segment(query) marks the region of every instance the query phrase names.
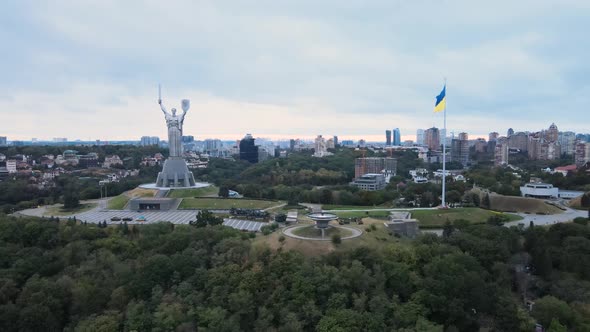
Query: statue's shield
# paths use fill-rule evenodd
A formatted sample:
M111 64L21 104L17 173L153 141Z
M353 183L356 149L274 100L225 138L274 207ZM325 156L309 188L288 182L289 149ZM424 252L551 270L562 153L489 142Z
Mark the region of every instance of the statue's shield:
M182 107L183 111L187 112L190 107L190 100L186 99L183 99L182 102Z

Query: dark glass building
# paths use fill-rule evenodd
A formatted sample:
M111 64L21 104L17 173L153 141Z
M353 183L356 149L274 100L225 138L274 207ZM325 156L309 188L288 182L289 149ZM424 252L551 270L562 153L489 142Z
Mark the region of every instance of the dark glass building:
M251 163L258 163L258 146L255 145L255 140L251 134L247 134L240 142L239 147L239 151L240 160L245 160Z

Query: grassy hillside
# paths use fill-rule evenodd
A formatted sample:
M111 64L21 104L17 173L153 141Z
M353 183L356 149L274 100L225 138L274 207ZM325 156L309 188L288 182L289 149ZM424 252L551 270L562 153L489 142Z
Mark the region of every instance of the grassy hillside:
M561 213L561 210L544 202L545 200L530 198L512 196L490 195L491 210L510 212L515 212L537 214L554 214Z
M456 209L438 210L422 210L412 211L412 217L419 220L419 226L422 228L431 228L442 227L448 219L451 222L462 219L469 221L474 224L485 223L488 219L490 217L494 215L501 214L507 216L510 221L519 220L523 218L513 214L497 212L476 208L454 208Z
M206 198L184 198L180 204L178 209L225 209L238 208L259 209L263 209L282 204L280 202L260 200L238 199L228 199Z
M215 186L210 186L208 187L199 188L191 189L173 189L168 193L167 197L172 198L178 198L201 197L216 197L219 191L219 188Z
M109 200L107 205L108 209L115 210L120 210L124 209L130 199L131 198L125 195L126 194L121 194Z

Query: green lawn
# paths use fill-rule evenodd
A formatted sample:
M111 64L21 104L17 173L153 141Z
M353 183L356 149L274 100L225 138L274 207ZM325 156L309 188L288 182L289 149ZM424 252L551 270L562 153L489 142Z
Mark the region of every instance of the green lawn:
M507 216L510 222L511 221L523 219L520 216L512 214L491 211L478 208L453 208L455 209L439 210L420 210L412 211L412 218L418 219L420 228L435 228L442 227L447 220L451 222L460 219L467 220L474 224L485 223L490 216L500 214Z
M341 244L337 245L338 250L349 250L357 248L364 248L383 249L385 246L402 250L404 246L411 242L411 239L404 239L397 238L389 234L389 230L381 222L374 225L376 230L372 230L369 225L348 225L362 230L364 232L360 237L344 241Z
M82 204L78 207L73 209L64 209L63 206L54 206L46 208L46 210L45 215L50 216L63 216L72 215L90 210L96 207L98 205L95 203L85 203L87 204Z
M172 198L181 198L202 197L211 197L212 195L216 196L219 192L219 188L215 186L210 186L208 187L199 188L191 189L173 189L168 193L167 197Z
M123 210L127 204L130 199L129 197L123 194L121 194L109 200L107 205L108 209L117 210Z
M311 238L321 238L321 230L315 228L315 225L311 225L309 226L300 228L292 232L296 235ZM346 229L342 228L331 227L325 230L325 238L329 240L333 234L338 234L342 237L346 237L352 235L352 232Z
M388 211L373 211L369 209L368 210L362 211L347 211L339 212L335 211L334 214L341 218L353 218L374 217L378 218L381 217L385 217L389 216L390 212Z
M233 207L236 208L264 209L281 204L281 202L260 200L238 199L229 199L207 198L184 198L180 204L178 209L229 209Z
M374 209L384 209L391 208L391 206L366 206L346 205L333 205L325 204L327 205L322 205L322 209L325 210L354 210L369 209L367 210Z

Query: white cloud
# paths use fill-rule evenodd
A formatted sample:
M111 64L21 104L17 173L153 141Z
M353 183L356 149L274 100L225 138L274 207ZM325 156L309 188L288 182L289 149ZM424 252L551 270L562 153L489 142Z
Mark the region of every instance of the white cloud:
M368 3L362 1L292 2L156 1L126 2L104 1L79 2L61 1L22 7L19 14L24 15L21 35L7 42L16 52L13 62L0 68L15 79L0 83L0 124L15 118L4 110L16 111L19 126L1 129L10 136L26 138L30 136L68 136L102 138L133 138L146 134L164 136L164 129L153 102L155 82L162 81L172 100L189 97L193 104L186 133L209 136L235 134L236 138L247 132L263 135L311 135L319 133L346 135L379 134L386 128L399 127L406 133L442 122L430 112L445 75L449 80L449 104L454 127L473 133L484 133L510 126L533 130L542 123L569 121L555 113L555 109L574 118L581 116L588 104L587 82L572 79L567 73L590 70L583 55L590 52L587 44L570 44L571 32L557 21L560 16L578 22L589 13L588 1L506 1L493 2L449 1L435 3L428 1L387 1ZM587 124L571 121L569 129L587 131ZM564 45L579 51L563 55Z

